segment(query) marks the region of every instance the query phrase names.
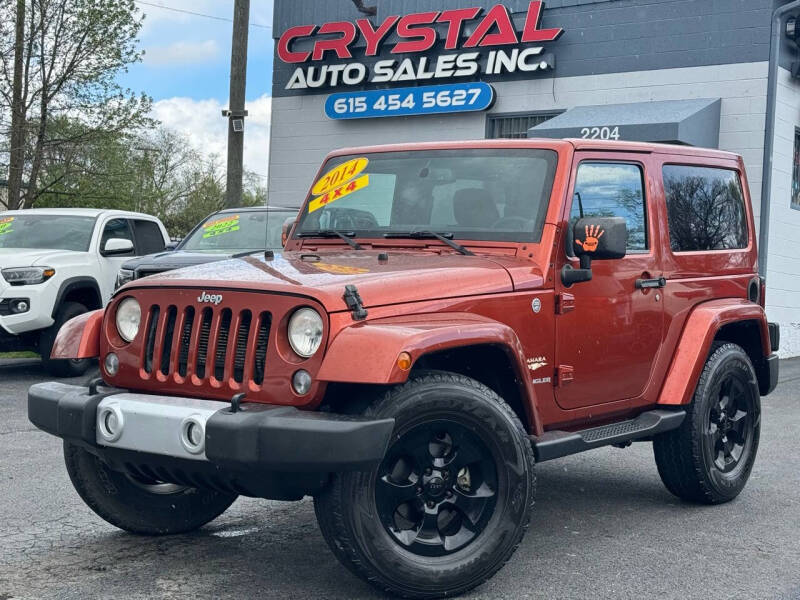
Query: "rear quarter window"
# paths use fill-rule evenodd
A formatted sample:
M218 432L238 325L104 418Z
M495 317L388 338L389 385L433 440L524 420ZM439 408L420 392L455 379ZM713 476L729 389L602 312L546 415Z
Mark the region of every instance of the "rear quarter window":
M670 244L673 252L705 251L743 249L748 246L748 233L743 191L739 175L736 171L722 168L681 165L664 165L662 173L668 217Z

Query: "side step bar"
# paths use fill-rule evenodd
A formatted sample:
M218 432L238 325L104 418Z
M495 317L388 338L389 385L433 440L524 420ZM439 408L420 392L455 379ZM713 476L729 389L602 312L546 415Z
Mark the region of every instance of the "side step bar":
M608 445L633 441L671 430L680 426L686 414L684 410L652 410L641 414L633 419L584 430L571 432L554 430L546 432L541 436L530 436L538 463Z

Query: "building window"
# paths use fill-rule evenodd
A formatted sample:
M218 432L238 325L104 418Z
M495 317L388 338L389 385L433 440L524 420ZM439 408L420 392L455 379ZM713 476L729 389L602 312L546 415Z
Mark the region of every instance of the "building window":
M792 174L791 203L791 208L798 210L800 210L800 128L795 128L793 161Z
M487 128L486 135L487 139L513 139L528 138L527 132L530 128L538 125L562 113L564 111L552 111L550 112L538 112L506 114L490 114L487 118Z

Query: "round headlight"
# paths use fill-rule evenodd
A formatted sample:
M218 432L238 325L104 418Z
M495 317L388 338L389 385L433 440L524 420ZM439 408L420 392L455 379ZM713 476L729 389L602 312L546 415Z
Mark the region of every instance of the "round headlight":
M322 340L323 330L323 322L321 316L314 310L310 308L301 308L295 312L289 320L288 329L288 338L291 346L295 353L302 357L307 358L311 357L319 348Z
M141 322L141 308L139 303L133 298L125 298L118 306L116 313L116 324L117 330L122 339L128 342L133 341L138 333Z

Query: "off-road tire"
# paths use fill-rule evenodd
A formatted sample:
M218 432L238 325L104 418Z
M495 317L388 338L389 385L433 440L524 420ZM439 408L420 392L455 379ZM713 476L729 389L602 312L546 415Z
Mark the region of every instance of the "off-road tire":
M391 456L393 445L399 444L404 435L443 421L464 426L491 449L487 460L496 466L496 499L491 511L486 511L484 528L463 547L455 546L452 553L442 556L426 556L410 551L391 536L378 515L377 477L382 467L369 472L336 474L327 488L315 498L315 511L324 538L340 562L352 572L383 591L407 598L433 598L460 594L486 581L506 563L518 546L528 527L535 496L534 454L525 429L512 409L494 392L479 382L461 375L442 372L425 372L412 376L409 382L386 393L366 410L365 415L374 418L396 418L395 427L384 462Z
M64 453L67 470L74 487L89 508L110 524L132 533L155 536L183 533L194 530L210 522L221 514L236 500L237 496L210 490L175 486L175 493L154 493L148 490L148 486L137 482L123 473L111 469L89 451L65 441Z
M57 335L62 326L71 319L87 312L87 307L77 302L64 302L56 312L53 325L46 329L40 334L39 349L44 368L50 375L58 377L77 377L83 375L88 369L91 363L90 359L77 359L73 360L67 359L56 360L49 358Z
M747 354L740 346L732 343L715 343L703 369L692 402L687 408L687 416L679 428L655 437L653 443L654 454L659 474L667 489L676 496L687 501L708 504L724 503L734 499L743 489L750 475L757 452L760 434L760 399L755 371ZM737 385L736 400L749 406L748 421L741 426L747 433L740 458L729 472L723 472L712 458L706 437L719 420L719 411L714 407L724 395L722 386L732 377Z

